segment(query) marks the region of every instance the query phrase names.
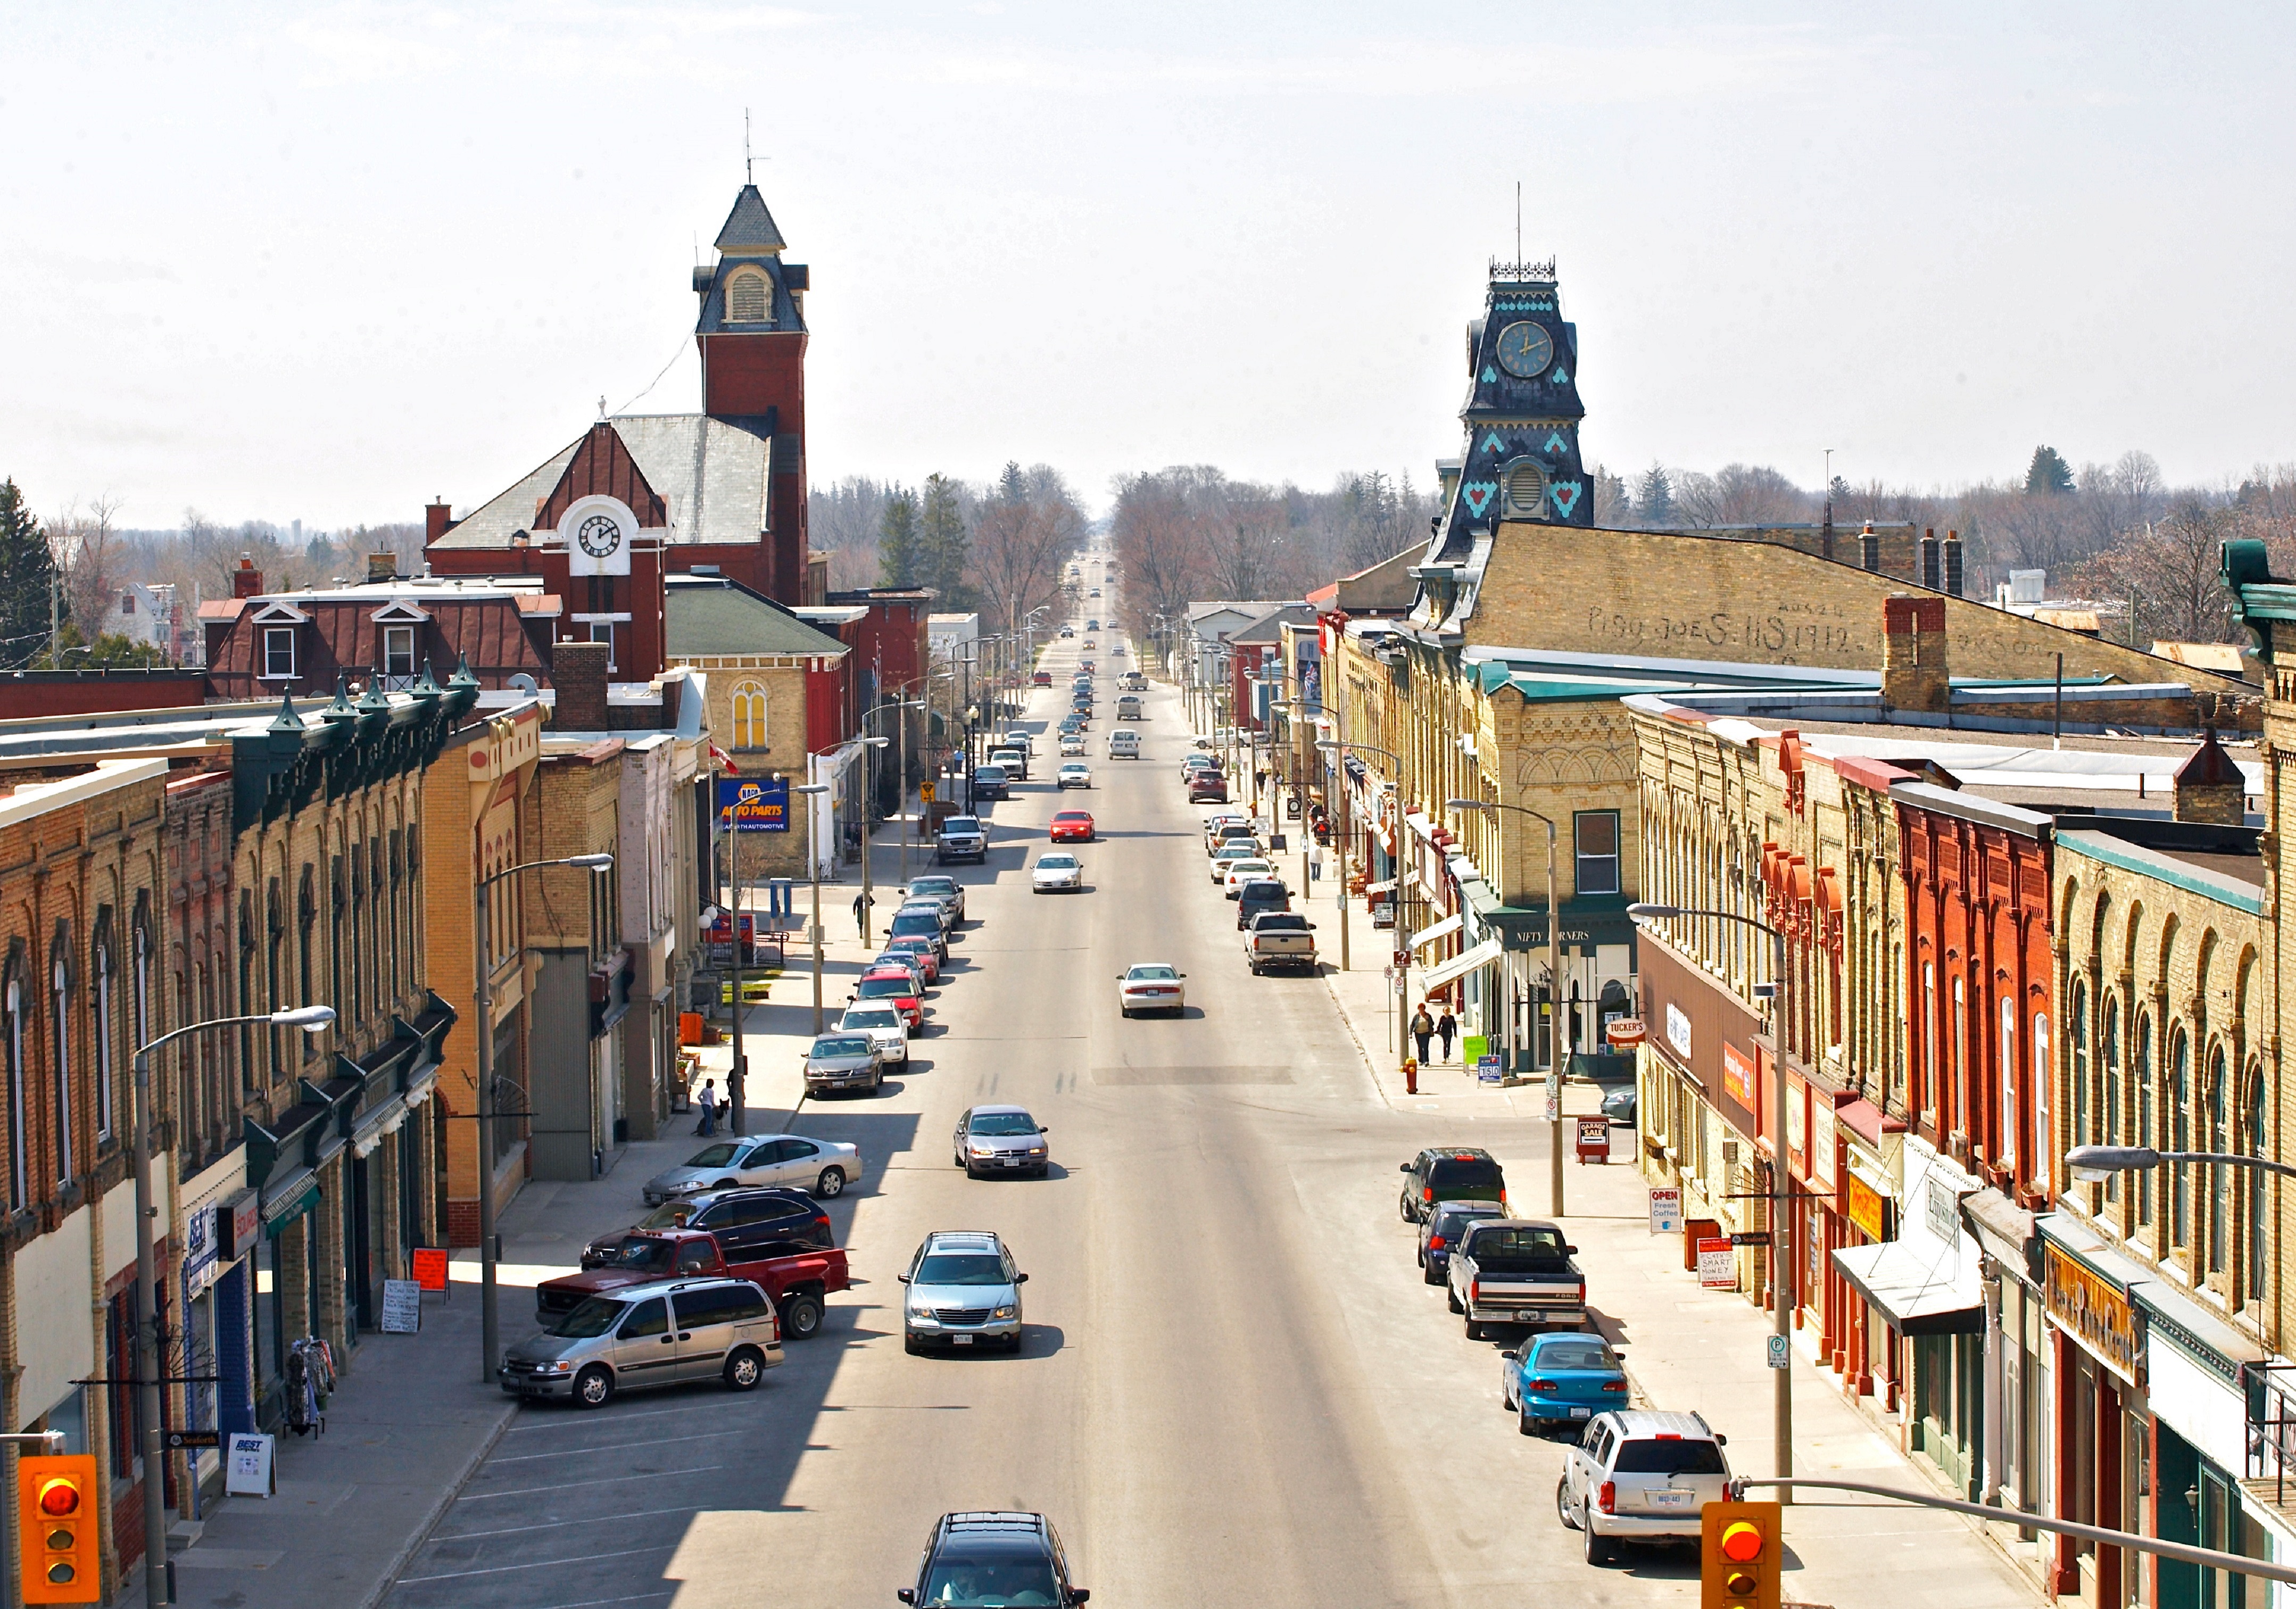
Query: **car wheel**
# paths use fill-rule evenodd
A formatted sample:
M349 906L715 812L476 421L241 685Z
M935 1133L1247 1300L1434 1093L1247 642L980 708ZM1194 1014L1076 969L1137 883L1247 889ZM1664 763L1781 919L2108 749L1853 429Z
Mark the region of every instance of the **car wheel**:
M1568 1499L1567 1475L1558 1479L1556 1491L1556 1510L1559 1521L1565 1529L1578 1529L1578 1522L1570 1508Z
M1479 1342L1484 1339L1484 1329L1480 1322L1469 1318L1464 1320L1464 1332L1466 1339L1472 1342Z
M1407 1195L1398 1195L1398 1211L1401 1220L1407 1223L1415 1221L1414 1215L1412 1210Z
M1430 1285L1447 1284L1446 1271L1436 1268L1431 1263L1424 1263L1423 1281Z
M745 1346L738 1349L728 1358L723 1371L724 1383L729 1390L735 1391L752 1391L761 1381L764 1369L762 1355L754 1348Z
M1518 1406L1518 1433L1525 1436L1537 1436L1539 1432L1539 1422L1529 1414L1526 1406Z
M813 1193L820 1199L832 1199L841 1194L847 1182L844 1171L835 1166L824 1169L816 1179Z
M737 1179L728 1178L718 1180L711 1188L716 1189L729 1189L738 1187L741 1182Z
M1456 1294L1455 1290L1447 1289L1447 1301L1449 1310L1456 1314L1463 1313L1464 1309Z
M1581 1514L1581 1525L1584 1539L1584 1552L1586 1562L1591 1566L1607 1566L1612 1560L1614 1550L1611 1542L1599 1535L1595 1527L1591 1514Z
M824 1313L821 1300L808 1293L798 1293L785 1299L780 1312L782 1334L790 1340L808 1340L816 1334L821 1327Z
M591 1365L577 1375L573 1389L573 1399L578 1408L593 1409L604 1406L613 1397L615 1387L611 1371L602 1365Z

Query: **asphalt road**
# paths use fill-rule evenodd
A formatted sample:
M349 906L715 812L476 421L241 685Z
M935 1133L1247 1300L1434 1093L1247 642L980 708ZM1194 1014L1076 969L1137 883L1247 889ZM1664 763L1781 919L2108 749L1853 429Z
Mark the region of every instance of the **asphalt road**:
M1032 897L1024 876L1055 807L1048 744L1033 782L994 811L995 854L969 881L970 918L911 1070L881 1099L808 1105L798 1128L863 1144L870 1175L836 1210L861 1287L832 1300L825 1329L747 1397L705 1386L621 1399L600 1412L527 1409L403 1575L394 1605L890 1605L935 1517L948 1509L1031 1508L1051 1515L1095 1605L1447 1605L1693 1602L1694 1564L1670 1554L1596 1572L1553 1516L1560 1448L1520 1437L1498 1401L1496 1344L1471 1342L1413 1266L1413 1237L1396 1215L1397 1164L1425 1143L1484 1144L1503 1158L1519 1195L1538 1196L1546 1153L1539 1127L1385 1105L1321 979L1249 976L1228 905L1209 882L1199 821L1176 781L1185 743L1173 694L1151 694L1142 762L1105 759L1106 718L1094 723L1092 808L1105 838L1084 850L1091 886L1081 895ZM906 1357L900 1341L898 1271L932 1228L995 1228L1029 1272L1021 1356ZM968 1181L949 1162L956 1114L983 1100L1024 1102L1050 1127L1055 1170L1047 1181ZM1136 960L1172 960L1189 974L1185 1019L1122 1021L1114 978Z

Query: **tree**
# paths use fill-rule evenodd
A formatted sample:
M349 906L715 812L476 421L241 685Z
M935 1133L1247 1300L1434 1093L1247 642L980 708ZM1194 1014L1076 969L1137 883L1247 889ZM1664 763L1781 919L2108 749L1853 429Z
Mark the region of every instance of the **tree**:
M1598 528L1614 529L1628 525L1633 514L1629 493L1623 479L1599 464L1593 467L1591 473L1595 489L1594 521Z
M51 589L57 575L47 536L26 505L18 486L12 479L0 482L0 669L23 669L46 648L51 618Z
M920 558L915 499L906 489L896 488L886 499L878 529L877 544L882 585L906 587L917 586Z
M94 629L110 615L116 583L116 532L112 519L119 503L116 497L99 497L84 507L76 502L46 524L46 532L54 565L62 577L69 612L85 627Z
M76 625L67 620L58 628L55 660L62 660L60 668L44 647L26 669L80 670L88 669L163 667L172 662L155 644L119 633L101 633L90 645Z
M944 609L954 612L972 609L973 590L967 581L971 542L959 488L952 479L938 472L929 477L923 493L918 533L918 581L939 591Z
M2074 489L2075 483L2070 467L2053 446L2042 445L2035 448L2024 481L2024 488L2028 493L2051 496L2070 494Z
M1661 464L1654 461L1649 470L1637 478L1634 496L1636 514L1640 523L1646 528L1660 528L1670 525L1680 517L1676 505L1671 478Z
M1000 612L1004 628L1013 629L1039 604L1052 601L1063 560L1081 546L1086 522L1063 479L1047 464L1024 472L1014 460L1001 472L993 496L980 508L974 522L971 555L985 603Z
M2154 638L2195 642L2226 642L2234 638L2229 596L2220 579L2220 546L2227 537L2239 534L2237 513L2186 497L2159 521L2123 533L2108 549L2070 571L2066 579L2077 595L2128 602L2131 645L2141 645Z

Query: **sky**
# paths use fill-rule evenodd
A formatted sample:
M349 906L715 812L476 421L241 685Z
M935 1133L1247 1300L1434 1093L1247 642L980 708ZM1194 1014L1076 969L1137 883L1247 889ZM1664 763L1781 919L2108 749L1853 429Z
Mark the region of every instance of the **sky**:
M2040 441L2078 464L2149 450L2174 481L2217 482L2296 456L2296 299L2285 294L2296 226L2285 83L2296 7L2109 4L29 4L0 0L0 467L43 513L108 496L125 526L174 526L184 512L328 526L414 519L434 496L467 509L506 486L608 408L676 413L699 406L689 273L742 182L745 109L757 179L797 261L809 264L808 454L812 479L988 477L1007 459L1058 465L1095 507L1119 474L1189 462L1313 488L1369 468L1426 480L1459 447L1464 325L1480 312L1491 257L1513 258L1519 182L1524 255L1558 259L1565 312L1578 324L1587 456L1616 470L1768 463L1807 486L1835 473L1922 489L2019 474Z

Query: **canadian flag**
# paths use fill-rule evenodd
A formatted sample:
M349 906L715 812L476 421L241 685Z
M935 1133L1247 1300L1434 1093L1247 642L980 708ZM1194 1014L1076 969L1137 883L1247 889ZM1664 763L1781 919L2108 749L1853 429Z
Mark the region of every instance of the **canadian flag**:
M709 753L711 759L729 776L740 776L739 768L724 751L713 743L709 746Z

